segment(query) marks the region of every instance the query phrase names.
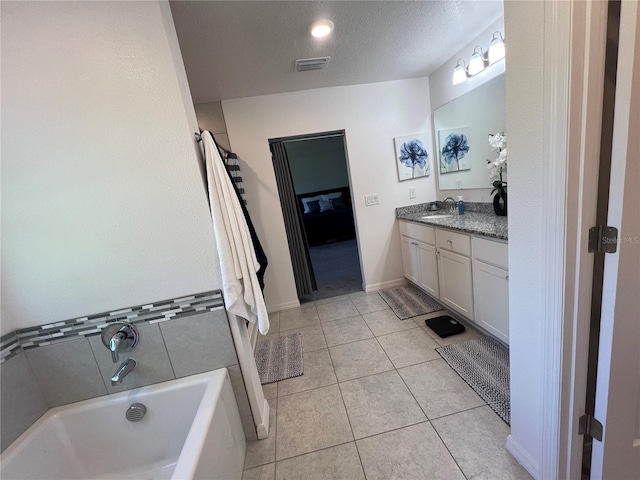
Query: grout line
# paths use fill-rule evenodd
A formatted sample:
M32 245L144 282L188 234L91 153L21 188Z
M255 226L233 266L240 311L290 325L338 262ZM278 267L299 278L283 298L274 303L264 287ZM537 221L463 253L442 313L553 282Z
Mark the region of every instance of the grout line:
M307 455L319 452L340 446L347 445L351 443L355 443L355 440L351 440L346 442L341 442L337 444L326 447L324 447L314 450L308 452L302 453L278 460L264 464L259 466L267 465L271 463L275 463L275 464L287 461ZM255 466L250 468L256 468Z
M422 330L422 328L414 323L415 327L408 328L403 330L401 330L394 332L386 333L381 335L377 335L376 338L378 338L393 335L405 332L412 330L418 329ZM426 336L426 331L425 334Z
M362 470L364 476L365 474L364 465L357 445L350 417L344 399L342 391L340 387L340 383L337 383L344 410L346 415L353 440L360 463ZM333 361L329 350L329 355L332 366L334 369L334 375L337 381L337 376L335 370L333 366Z
M393 432L401 430L407 428L426 423L430 424L431 422L427 419L418 422L403 426L395 428L388 430L363 437L356 440L355 440L357 445L358 440L359 441L375 437L387 434Z
M94 361L98 370L99 376L102 381L105 388L106 395L109 395L110 393L108 388L101 369L100 368L100 364L99 364L94 350L92 344L91 346L91 342L87 339L87 342L91 351ZM138 387L133 387L136 388Z
M434 431L449 454L460 471L463 476L467 479L470 477L467 477L467 476L458 462L458 461L451 451L448 445L447 445L434 425L431 423Z
M164 348L166 352L170 365L172 371L173 379L177 379L173 365L169 351L166 345L166 342L163 334L162 329L159 324L158 326L158 330L163 343ZM236 360L237 358L237 350L236 352ZM234 345L234 349L235 351L235 347ZM239 365L239 361L238 359L238 363Z
M469 411L486 407L488 407L491 412L495 413L489 406L489 405L485 403L484 405L480 405L478 406L472 407L462 410L439 416L440 417L435 417L430 420L438 420L452 416L465 412L469 412ZM503 421L500 417L496 414L497 417L502 421Z
M276 475L277 465L277 434L278 412L278 407L279 405L278 398L276 395L275 402L275 407L276 411L274 415L275 419L274 432L273 430L274 438L274 451L273 455L274 461L274 479Z

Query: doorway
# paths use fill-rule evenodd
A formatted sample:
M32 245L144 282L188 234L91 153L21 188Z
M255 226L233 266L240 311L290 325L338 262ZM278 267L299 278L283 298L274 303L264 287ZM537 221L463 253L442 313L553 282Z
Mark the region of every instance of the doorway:
M277 177L283 211L295 207L297 215L290 215L290 220L298 223L299 228L293 225L286 229L289 244L303 242L307 255L292 255L292 262L308 262L308 268L294 266L294 272L309 272L310 279L300 279L295 275L299 300L303 303L362 291L362 279L348 170L344 131L335 131L269 140L274 154L274 165L279 162L281 168L275 168L276 177L286 176L287 172L282 163L288 167L295 206L283 201L284 182ZM310 284L311 288L302 288L298 283ZM274 148L278 142L283 148ZM301 231L302 237L298 236L295 231Z

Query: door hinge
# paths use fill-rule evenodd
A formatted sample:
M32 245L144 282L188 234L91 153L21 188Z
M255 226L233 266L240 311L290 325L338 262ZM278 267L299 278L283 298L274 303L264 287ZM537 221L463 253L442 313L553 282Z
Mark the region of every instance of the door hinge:
M589 230L588 253L615 253L617 250L618 236L618 232L617 228L608 226L599 225L590 228Z
M598 441L602 441L603 433L603 427L602 423L590 415L585 414L579 418L579 435L587 435Z

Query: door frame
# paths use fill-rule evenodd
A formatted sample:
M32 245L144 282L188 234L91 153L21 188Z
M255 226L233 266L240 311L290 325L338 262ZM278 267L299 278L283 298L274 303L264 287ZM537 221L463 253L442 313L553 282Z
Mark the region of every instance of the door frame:
M336 137L341 136L343 141L343 146L347 170L348 184L350 190L354 225L360 272L362 283L361 287L362 291L366 291L365 284L366 286L363 264L360 236L360 232L358 224L358 215L355 206L355 198L351 172L351 167L347 142L347 134L346 129L338 129L319 132L293 135L281 137L268 138L268 142L278 142L287 143L285 142L312 140L330 137Z
M602 298L602 320L600 328L594 415L604 425L602 442L594 442L591 466L591 478L636 478L640 470L640 450L638 424L639 379L629 372L638 368L637 340L640 334L640 326L637 321L637 310L639 306L637 285L640 263L640 219L637 209L640 199L637 182L640 178L640 164L636 155L640 144L637 134L640 123L640 118L637 114L640 103L640 4L628 1L620 3L619 42L615 97L615 108L612 129L611 171L608 193L607 224L618 228L618 247L615 253L606 255L604 262Z
M540 478L580 479L583 447L582 436L578 435L578 418L584 413L586 392L593 263L592 255L587 252L588 229L595 225L602 111L602 95L604 80L604 55L606 43L606 2L545 2L544 57L544 167L547 195L543 202L548 220L544 234L546 251L544 273L547 294L543 327L543 340L546 347L543 354L542 401L542 455L539 472Z

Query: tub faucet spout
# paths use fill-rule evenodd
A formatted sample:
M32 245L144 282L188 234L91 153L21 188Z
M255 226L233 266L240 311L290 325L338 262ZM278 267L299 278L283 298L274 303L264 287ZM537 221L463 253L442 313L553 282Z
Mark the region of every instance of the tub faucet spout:
M111 379L112 386L119 385L126 376L133 371L137 364L137 363L134 359L128 358L130 359L125 360L116 371Z

